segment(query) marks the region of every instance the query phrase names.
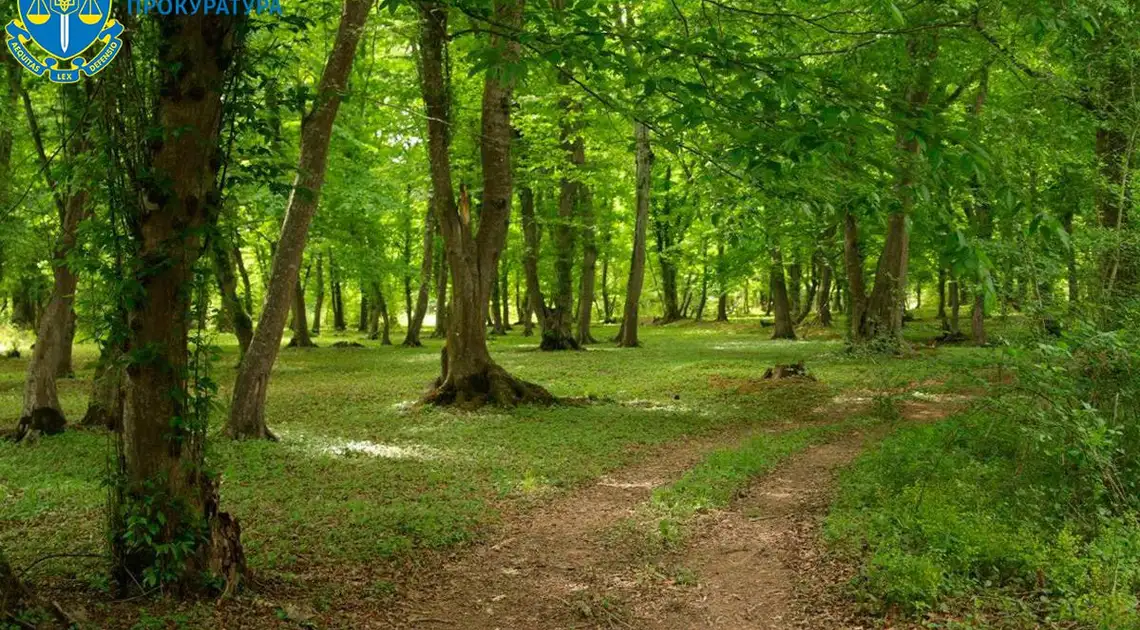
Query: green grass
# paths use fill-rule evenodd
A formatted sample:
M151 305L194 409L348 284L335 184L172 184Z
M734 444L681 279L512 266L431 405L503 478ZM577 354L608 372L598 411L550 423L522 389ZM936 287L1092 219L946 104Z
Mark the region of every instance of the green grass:
M837 335L817 334L803 342L773 342L755 320L729 324L688 324L643 329L644 348L624 351L604 343L580 353L543 353L535 350L536 339L514 334L491 341L495 360L520 377L548 386L558 396L597 398L590 405L458 413L410 407L437 373L440 344L430 340L424 349L385 348L366 340L364 349L332 349L329 335L318 339L322 349L282 351L269 389L267 419L281 443L231 442L216 436L228 404L237 352L231 338L218 338L223 353L214 370L220 385L209 463L222 474L222 507L239 517L251 566L258 572L287 576L339 567L399 563L431 549L443 549L484 537L503 514L542 501L651 453L651 448L683 437L752 426L778 427L815 398L791 396L755 385L766 366L805 360L827 396L849 389L892 388L930 379L932 390L967 383L969 371L988 360L992 351L955 347L874 362L847 353ZM104 471L114 443L103 433L72 431L31 444L0 443L0 543L15 566L27 565L44 554L102 551L104 531ZM716 454L655 500L681 511L723 504L743 483L810 438L808 432L750 439L739 453ZM85 343L76 349L77 378L60 383L62 403L71 420L83 413L97 349ZM46 561L27 575L32 580L73 580L105 586L104 566L88 561ZM17 415L26 360L0 360L0 405ZM600 326L595 336L606 340L617 330Z

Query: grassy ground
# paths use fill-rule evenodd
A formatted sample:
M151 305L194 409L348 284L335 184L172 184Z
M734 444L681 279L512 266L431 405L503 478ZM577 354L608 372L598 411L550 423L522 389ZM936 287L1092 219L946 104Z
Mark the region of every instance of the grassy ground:
M589 405L460 414L411 406L438 371L439 341L415 350L366 343L363 349L333 349L328 335L317 340L326 348L282 351L269 391L267 418L282 443L234 443L214 438L209 462L223 474L222 506L241 519L249 562L260 575L281 578L333 570L346 565L396 566L432 549L445 549L484 536L504 513L519 510L637 459L652 447L684 436L766 423L777 426L810 400L787 395L758 381L766 366L803 360L831 397L853 389L883 391L923 382L931 391L969 386L981 365L993 363L995 350L947 347L886 359L849 355L834 331L816 331L800 342L772 342L757 320L721 324L688 324L644 328L642 349L625 351L604 343L580 353L542 353L535 350L536 340L516 333L493 340L493 354L503 366L523 378L546 385L558 396L596 398ZM0 444L0 543L16 567L28 566L48 553L102 553L105 493L101 484L113 441L103 433L73 431L31 444ZM94 602L107 599L106 567L99 559L55 558L39 562L24 576L33 582L86 591ZM85 344L76 351L77 378L61 383L61 398L69 419L82 416L96 350ZM14 420L19 410L25 359L1 359L0 402ZM218 337L223 353L214 374L222 385L214 421L224 419L237 351L231 338ZM929 339L935 333L930 322L918 322L909 329L916 339ZM697 472L683 492L699 496L706 481ZM599 339L611 338L616 331L605 326L594 332Z

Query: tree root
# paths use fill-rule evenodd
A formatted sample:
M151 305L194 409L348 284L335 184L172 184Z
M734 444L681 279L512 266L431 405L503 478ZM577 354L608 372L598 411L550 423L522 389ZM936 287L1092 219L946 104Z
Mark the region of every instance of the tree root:
M452 406L464 409L475 409L485 406L514 407L520 405L553 405L559 401L544 388L539 385L516 378L497 365L492 364L482 373L457 381L451 379L436 384L422 400L422 404L438 406Z

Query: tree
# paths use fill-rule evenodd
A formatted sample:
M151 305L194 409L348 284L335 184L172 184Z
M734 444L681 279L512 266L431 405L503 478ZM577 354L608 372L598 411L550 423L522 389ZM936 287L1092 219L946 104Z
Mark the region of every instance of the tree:
M239 587L246 570L237 521L219 510L217 484L203 469L206 406L192 389L203 385L192 377L189 347L191 299L195 265L202 252L201 234L216 228L219 197L220 138L226 73L232 69L243 18L202 15L168 17L158 22L157 87L152 114L158 141L143 128L132 144L141 152L148 169L128 169L131 202L124 209L128 233L130 290L134 292L126 301L126 377L123 398L123 428L118 437L118 477L114 488L111 541L117 581L125 589L133 588L140 576L186 588L203 588L211 574L228 582L227 590ZM118 60L117 73L136 59ZM146 538L138 534L140 523L149 530Z
M301 144L297 175L291 192L281 233L273 259L273 268L263 309L250 346L241 364L235 385L226 435L238 439L275 439L266 425L264 414L269 377L277 355L291 303L297 299L300 267L310 224L316 211L325 174L333 126L367 17L373 4L373 0L345 0L336 37L320 80L314 105L302 122Z
M434 252L434 237L436 229L435 217L430 201L424 219L419 287L415 303L415 308L409 321L405 338L402 344L405 347L422 347L420 338L423 322L427 311L431 288Z
M433 198L451 278L453 295L449 312L447 339L442 355L441 377L425 399L429 404L476 406L486 404L512 405L523 402L552 402L552 396L539 386L514 378L491 359L486 343L485 318L499 258L504 243L512 193L511 152L511 97L516 79L510 67L519 59L519 43L498 32L491 34L488 52L501 62L487 69L483 88L480 155L483 171L483 202L476 229L465 203L457 205L451 175L449 122L451 118L450 98L444 65L448 28L447 8L437 2L420 2L420 41L422 91L427 117L429 157ZM509 34L520 29L523 21L522 0L494 0L492 14L493 22Z
M636 147L636 215L633 245L623 318L618 341L620 347L635 347L639 346L638 333L639 304L644 281L646 252L646 235L649 218L651 175L653 156L650 146L648 126L641 122L635 122L634 131Z

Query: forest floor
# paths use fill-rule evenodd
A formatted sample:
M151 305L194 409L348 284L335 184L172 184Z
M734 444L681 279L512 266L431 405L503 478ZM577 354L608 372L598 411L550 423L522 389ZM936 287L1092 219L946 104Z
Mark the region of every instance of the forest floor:
M493 352L509 371L549 386L555 394L592 401L563 407L458 414L412 406L437 367L438 341L417 350L368 346L357 350L326 348L282 353L270 390L268 416L281 444L212 442L210 464L223 475L222 506L239 517L256 582L249 592L231 600L185 602L159 596L116 602L106 579L102 478L113 443L107 435L78 431L26 445L0 445L0 543L31 584L93 627L124 628L797 628L868 627L842 595L850 569L827 553L818 534L836 475L872 441L903 423L934 421L960 409L998 359L995 350L924 345L935 331L921 323L911 326L917 350L897 359L849 355L834 331L808 331L807 341L772 342L757 321L645 328L645 348L630 352L602 344L582 353L540 353L518 333L494 340ZM77 353L78 376L60 389L69 418L81 416L95 349L83 345ZM24 360L0 361L0 404L17 411ZM815 380L762 381L765 367L804 360ZM219 403L227 402L235 348L220 336Z

